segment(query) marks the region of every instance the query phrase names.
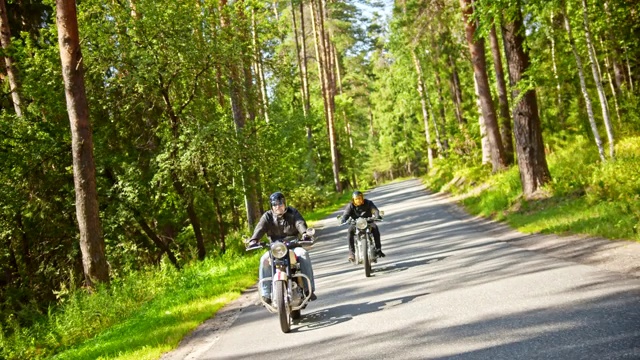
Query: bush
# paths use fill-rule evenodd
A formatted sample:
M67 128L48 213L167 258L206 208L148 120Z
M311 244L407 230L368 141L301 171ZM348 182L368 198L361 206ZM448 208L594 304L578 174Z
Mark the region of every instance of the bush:
M617 157L615 161L608 161L602 164L593 171L587 191L587 200L591 203L595 203L604 201L620 203L624 211L635 214L636 217L640 219L640 145L640 137L631 137L623 140L616 147L616 151Z
M328 204L327 200L329 197L329 193L324 191L319 186L302 185L292 190L291 190L288 196L288 204L293 206L302 213L312 211L317 208L325 206Z

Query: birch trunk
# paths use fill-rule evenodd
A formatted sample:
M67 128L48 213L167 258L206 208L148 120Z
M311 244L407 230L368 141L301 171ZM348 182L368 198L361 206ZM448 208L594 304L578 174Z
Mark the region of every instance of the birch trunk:
M600 158L603 162L606 161L602 141L596 124L590 97L587 90L582 61L575 44L569 19L566 13L565 4L563 4L562 14L569 41L577 66L581 89L587 109L587 113L589 121Z
M18 117L22 117L21 100L19 92L19 83L17 71L14 66L12 57L8 54L4 56L4 57L11 96L15 112ZM0 44L5 53L10 49L11 41L11 34L9 26L5 0L0 0Z
M609 143L609 151L611 159L615 159L615 147L613 131L609 115L607 98L603 87L598 67L598 63L594 48L593 41L591 35L588 14L588 9L586 0L582 0L583 22L589 57L590 57L592 72L600 101L602 114Z

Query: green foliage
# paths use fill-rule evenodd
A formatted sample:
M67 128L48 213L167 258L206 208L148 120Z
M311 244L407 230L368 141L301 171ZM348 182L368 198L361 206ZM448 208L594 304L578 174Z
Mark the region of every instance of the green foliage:
M175 346L179 339L205 319L209 317L226 302L238 296L245 289L255 283L259 253L251 256L226 256L190 264L178 272L167 260L163 261L160 267L151 267L114 279L109 287L101 287L90 293L83 289L72 289L62 296L62 304L58 309L51 311L47 318L29 328L19 328L11 334L0 337L1 357L7 359L45 359L55 354L58 359L92 359L137 351L141 348L153 348L165 344ZM147 336L152 333L156 336Z
M640 181L640 150L638 137L622 138L616 147L618 159L601 164L596 151L587 139L578 137L564 147L560 147L548 157L553 181L547 188L548 196L535 200L523 200L518 169L514 167L502 173L492 174L482 167L461 165L455 169L449 162L432 170L425 182L431 189L451 192L460 196L464 205L470 212L499 220L503 220L525 232L565 233L582 233L614 239L628 239L640 241L639 225L640 221Z
M560 197L583 194L591 181L591 177L599 161L597 149L593 144L592 140L581 136L573 136L570 141L560 141L556 144L557 150L548 158L548 162L552 178L550 186L554 194Z
M618 203L624 212L634 214L640 222L640 137L626 138L616 146L616 152L618 156L615 161L609 161L596 168L592 173L589 186L587 190L587 199L592 205L602 201Z
M288 203L295 206L300 211L304 213L310 211L326 206L328 203L328 199L332 191L315 186L301 185L291 190L288 196L289 200Z

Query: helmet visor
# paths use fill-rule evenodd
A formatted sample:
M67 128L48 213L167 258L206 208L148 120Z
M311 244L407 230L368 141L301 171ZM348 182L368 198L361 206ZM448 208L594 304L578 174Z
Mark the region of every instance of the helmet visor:
M356 195L358 196L353 197L353 204L356 206L361 206L364 202L364 198L362 194Z

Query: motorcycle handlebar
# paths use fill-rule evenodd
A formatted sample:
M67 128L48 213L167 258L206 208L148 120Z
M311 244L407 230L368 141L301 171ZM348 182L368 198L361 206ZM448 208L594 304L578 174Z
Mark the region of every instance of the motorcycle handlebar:
M309 246L314 244L314 241L312 237L311 240L297 240L289 241L285 242L288 248L293 248L301 246ZM267 250L270 246L270 245L266 243L261 242L259 243L254 244L256 245L249 246L245 248L246 251L250 251L255 250L267 248Z
M364 219L368 221L366 222L376 222L383 221L383 219L382 217L378 217L372 216ZM356 220L351 218L349 218L344 222L340 224L340 226L347 225L347 224L354 225L356 224Z

